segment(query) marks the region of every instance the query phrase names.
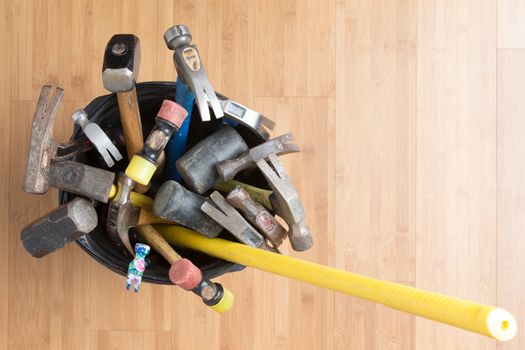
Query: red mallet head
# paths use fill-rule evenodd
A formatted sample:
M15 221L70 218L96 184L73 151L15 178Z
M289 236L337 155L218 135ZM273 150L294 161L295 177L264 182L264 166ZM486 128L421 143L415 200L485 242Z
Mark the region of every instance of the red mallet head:
M176 126L178 128L180 128L182 124L187 117L188 113L183 107L176 103L170 100L164 100L158 113L157 112L157 117L165 120Z
M169 277L172 282L177 285L184 289L189 291L194 289L199 284L202 279L202 274L199 268L194 265L190 260L183 258L184 259L177 260L171 267L169 271Z

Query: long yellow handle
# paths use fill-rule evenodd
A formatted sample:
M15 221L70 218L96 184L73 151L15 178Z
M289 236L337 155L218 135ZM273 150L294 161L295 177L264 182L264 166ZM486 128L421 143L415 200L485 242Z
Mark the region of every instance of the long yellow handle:
M182 247L189 248L219 258L236 263L257 268L269 272L371 301L405 312L491 337L503 341L511 340L516 332L517 326L514 317L506 310L415 288L391 282L379 280L287 256L282 255L217 238L212 239L206 238L195 232L179 226L158 226L159 231L169 243Z

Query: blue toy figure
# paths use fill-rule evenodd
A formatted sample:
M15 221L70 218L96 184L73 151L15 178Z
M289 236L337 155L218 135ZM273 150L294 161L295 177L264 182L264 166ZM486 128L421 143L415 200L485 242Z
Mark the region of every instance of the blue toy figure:
M142 277L146 267L145 257L149 254L150 250L150 246L145 244L137 243L134 249L136 254L134 258L130 263L128 269L126 285L126 289L129 290L133 281L134 284L134 291L138 292Z

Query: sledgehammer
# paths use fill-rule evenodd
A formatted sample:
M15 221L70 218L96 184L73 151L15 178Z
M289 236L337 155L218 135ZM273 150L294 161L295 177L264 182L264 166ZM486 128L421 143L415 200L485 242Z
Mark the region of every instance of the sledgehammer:
M283 255L237 243L216 238L210 239L184 228L176 226L159 226L158 230L169 243L177 246L194 250L211 256L247 266L254 267L269 272L384 305L391 308L487 336L502 341L508 341L515 336L517 329L516 321L512 314L501 308L460 299L388 281L384 281Z

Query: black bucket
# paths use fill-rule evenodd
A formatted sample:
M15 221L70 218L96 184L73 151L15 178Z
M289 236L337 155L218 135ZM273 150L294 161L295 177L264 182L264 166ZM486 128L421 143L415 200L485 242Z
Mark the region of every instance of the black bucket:
M77 240L80 247L100 263L116 273L126 276L130 261L113 245L106 232L103 223L104 214L103 205L98 205L99 225L90 233ZM176 85L172 82L146 82L137 85L137 94L140 108L144 139L146 139L155 122L155 117L164 99L174 100ZM100 125L102 129L106 130L112 129L114 134L121 135L121 128L117 101L115 93L96 98L85 108L90 120ZM230 272L242 270L244 266L218 259L191 251L178 249L179 253L193 262L201 269L205 277L212 278ZM194 107L191 119L187 150L225 124L222 119L204 123L200 119L198 109ZM172 284L168 277L169 264L159 255L152 251L148 257L148 266L143 276L143 281L160 284ZM78 156L72 160L114 172L123 172L128 163L127 152L122 145L119 149L124 158L110 169L106 165L95 149ZM268 189L268 184L257 170L244 172L238 179L252 185ZM235 128L245 140L250 148L263 142L259 135L243 125L234 125ZM60 192L59 197L60 204L70 201L76 195L66 192ZM76 125L71 139L79 138L83 131ZM161 183L153 184L148 195L152 196ZM227 232L223 232L219 237L234 240ZM138 236L130 231L130 237L133 245Z

